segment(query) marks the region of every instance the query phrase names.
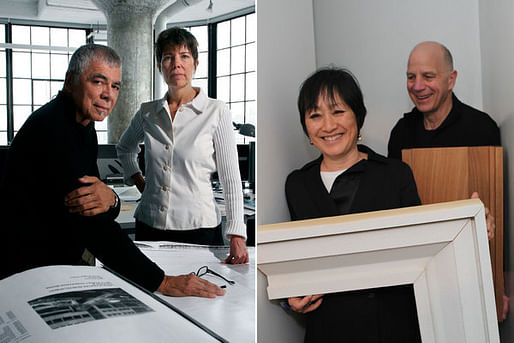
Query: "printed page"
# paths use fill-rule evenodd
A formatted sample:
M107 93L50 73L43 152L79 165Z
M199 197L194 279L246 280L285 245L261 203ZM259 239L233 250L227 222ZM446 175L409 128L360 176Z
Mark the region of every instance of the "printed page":
M218 342L218 340L182 316L149 295L102 268L85 266L51 266L30 270L10 277L0 281L0 343L27 342L172 342Z

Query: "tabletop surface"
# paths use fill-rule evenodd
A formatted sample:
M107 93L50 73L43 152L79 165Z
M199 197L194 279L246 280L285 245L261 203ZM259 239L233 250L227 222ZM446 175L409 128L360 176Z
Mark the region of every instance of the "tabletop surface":
M250 263L241 265L228 265L220 263L228 254L228 247L203 246L170 242L146 242L135 242L143 253L160 266L167 275L178 275L196 272L201 266L206 266L230 280L236 281L234 285L229 284L221 278L208 274L201 277L220 286L226 285L226 292L224 296L211 299L192 297L169 297L158 294L165 301L183 311L199 322L230 342L255 342L255 251L254 247L248 247Z

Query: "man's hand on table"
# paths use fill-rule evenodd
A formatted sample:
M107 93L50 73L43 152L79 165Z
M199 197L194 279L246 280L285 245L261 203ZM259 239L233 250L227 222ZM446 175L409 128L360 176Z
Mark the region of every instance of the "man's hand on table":
M158 289L158 291L164 295L180 297L187 296L195 296L209 298L214 298L217 296L223 296L226 292L216 285L209 282L193 274L187 274L189 275L169 276L165 276Z

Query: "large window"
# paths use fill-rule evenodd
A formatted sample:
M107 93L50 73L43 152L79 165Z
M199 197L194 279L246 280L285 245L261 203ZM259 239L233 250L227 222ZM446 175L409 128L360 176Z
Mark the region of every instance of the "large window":
M255 14L248 15L222 22L217 24L216 79L216 97L221 100L225 101L230 107L234 122L239 124L246 123L256 124L256 18ZM238 135L238 142L246 142L249 138Z
M209 29L207 25L202 25L188 28L198 41L198 67L194 75L192 84L193 86L202 88L205 92L209 92L208 88L209 68L209 40L208 29Z
M255 125L256 121L256 15L253 13L235 18L206 25L194 26L185 26L197 39L199 47L199 65L193 79L193 86L202 88L212 97L225 101L231 110L233 122L239 124L249 123ZM238 134L236 137L237 143L247 143L255 139Z
M2 47L0 51L0 81L2 85L0 89L0 145L5 145L9 143L31 113L46 103L62 89L69 59L74 50L86 42L87 33L86 29L42 26L16 25L8 23L1 25L0 31Z
M88 41L106 45L105 39L99 38L89 29L78 27L55 27L40 25L21 25L3 22L0 26L0 145L6 145L10 143L29 115L56 95L63 85L68 62L75 49ZM234 18L205 25L191 25L187 27L197 39L199 44L199 65L194 76L193 85L202 88L209 96L225 101L230 108L234 123L241 124L245 123L256 124L256 14L252 13ZM95 122L99 143L107 143L107 122ZM255 139L237 134L237 143L247 143ZM162 78L154 82L163 82Z

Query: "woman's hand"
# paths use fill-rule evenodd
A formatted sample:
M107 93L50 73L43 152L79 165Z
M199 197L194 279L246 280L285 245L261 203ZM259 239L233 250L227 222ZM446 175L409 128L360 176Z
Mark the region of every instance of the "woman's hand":
M221 263L230 264L239 264L248 263L249 259L248 253L246 248L245 239L240 236L232 235L230 239L230 255Z
M134 183L141 194L143 192L145 188L146 182L144 178L141 173L137 173L133 175L132 174L131 178Z
M292 297L288 299L288 303L293 310L300 313L307 313L317 309L321 305L323 298L323 294L318 295L312 295L301 297Z

